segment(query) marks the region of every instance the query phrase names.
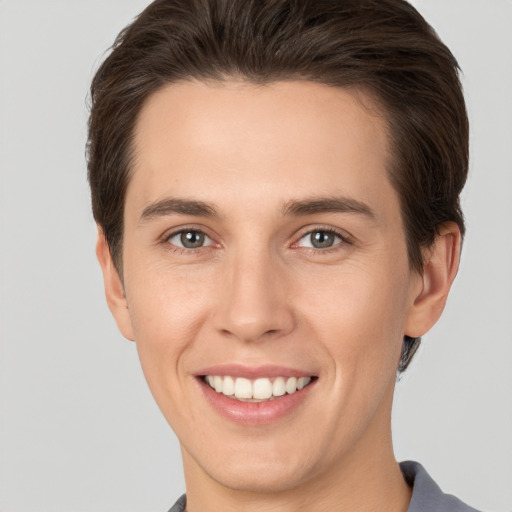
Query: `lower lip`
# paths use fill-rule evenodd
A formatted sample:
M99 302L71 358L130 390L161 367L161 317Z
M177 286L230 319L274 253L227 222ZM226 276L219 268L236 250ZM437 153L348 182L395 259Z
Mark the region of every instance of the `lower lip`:
M245 402L234 399L217 392L204 382L202 378L198 378L199 383L202 391L207 400L213 407L216 411L226 418L234 422L245 425L262 425L274 422L298 409L310 393L317 381L317 378L305 387L291 394L287 394L269 401L259 402Z

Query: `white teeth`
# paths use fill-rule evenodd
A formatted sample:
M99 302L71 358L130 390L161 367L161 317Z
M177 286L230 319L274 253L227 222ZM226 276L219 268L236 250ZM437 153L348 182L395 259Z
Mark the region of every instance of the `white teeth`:
M311 381L311 377L291 377L287 378L283 377L277 377L272 380L269 378L259 378L252 381L243 377L234 378L230 376L206 375L205 382L217 392L241 400L266 400L285 395L286 393L292 394L308 385Z
M277 377L274 381L272 386L273 390L272 394L275 396L283 396L286 392L286 383L283 377Z
M228 376L225 376L223 380L223 384L222 393L225 395L229 396L234 394L235 392L235 382L233 378Z
M292 377L288 379L286 383L286 392L289 394L291 394L295 392L297 388L297 378L293 377Z
M219 393L221 393L223 388L223 378L219 376L214 376L214 389Z
M254 381L253 390L253 394L252 398L259 399L267 399L271 397L273 393L273 386L268 378L259 378Z
M243 399L249 399L253 397L252 384L250 380L245 378L237 378L235 382L234 390L234 394L236 398Z
M297 382L297 389L300 390L310 383L311 379L310 377L300 377Z

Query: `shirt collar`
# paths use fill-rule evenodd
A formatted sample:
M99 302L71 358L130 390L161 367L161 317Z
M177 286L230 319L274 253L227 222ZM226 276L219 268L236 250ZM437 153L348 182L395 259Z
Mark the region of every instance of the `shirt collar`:
M457 498L449 494L445 494L430 476L420 463L412 461L400 462L400 467L405 480L413 489L412 499L406 512L422 512L430 510L434 510L437 512L479 512L472 508L466 505Z

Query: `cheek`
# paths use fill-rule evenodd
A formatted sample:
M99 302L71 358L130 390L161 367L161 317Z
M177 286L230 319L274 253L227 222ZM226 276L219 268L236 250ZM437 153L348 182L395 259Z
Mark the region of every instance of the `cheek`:
M327 279L317 279L314 292L308 293L305 305L309 312L306 316L310 319L310 323L317 333L337 366L343 368L343 374L355 376L359 371L368 383L374 380L367 378L370 371L373 375L393 373L400 357L407 308L408 280L401 267L394 269L391 264L383 271L377 272L351 267ZM369 268L378 269L383 267L374 266Z
M141 343L145 343L169 345L169 341L173 340L172 346L179 346L182 340L186 340L197 326L203 311L205 300L211 292L208 289L208 283L212 280L199 269L192 271L188 270L180 272L162 265L152 265L150 261L142 271L136 272L128 276L126 282L126 292L132 323L136 336ZM153 336L148 339L149 332Z
M197 274L192 280L189 273L187 277L161 269L147 270L139 276L133 276L127 283L126 292L135 339L142 367L148 383L156 398L158 391L166 388L172 380L177 378L183 355L194 348L194 341L207 315L206 304L210 291L199 283L205 282Z

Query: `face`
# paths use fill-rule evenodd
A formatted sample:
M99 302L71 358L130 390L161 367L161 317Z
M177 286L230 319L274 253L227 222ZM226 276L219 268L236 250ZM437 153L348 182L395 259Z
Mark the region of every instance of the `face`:
M135 132L133 174L127 190L124 221L123 274L124 294L118 293L119 308L110 304L124 336L135 340L145 376L159 406L181 442L186 472L236 490L286 490L316 479L325 481L390 448L390 413L395 377L404 334L417 335L415 311L425 284L423 278L410 270L397 195L390 183L386 169L390 162L386 126L368 98L337 88L305 82L282 82L261 86L234 81L221 84L187 82L168 86L151 96L142 110Z

